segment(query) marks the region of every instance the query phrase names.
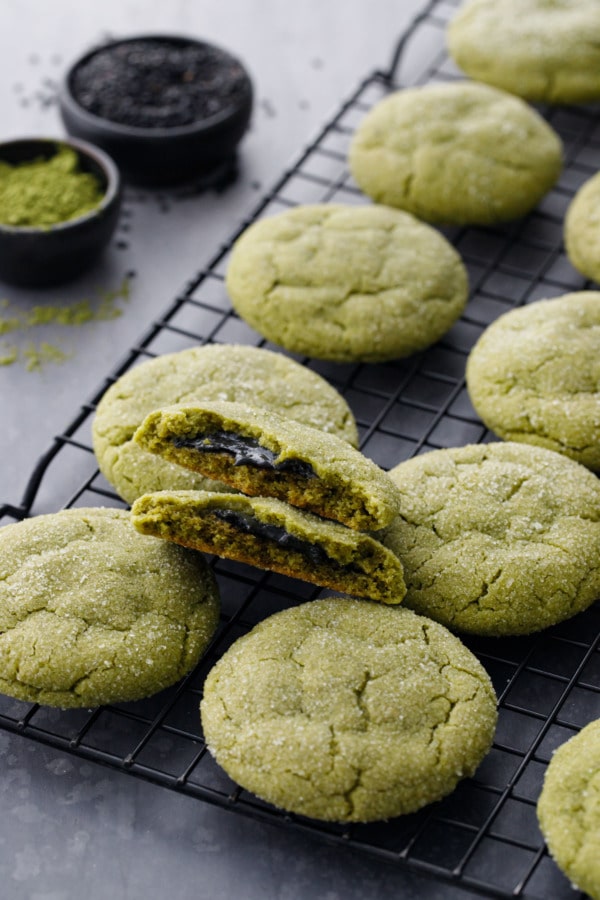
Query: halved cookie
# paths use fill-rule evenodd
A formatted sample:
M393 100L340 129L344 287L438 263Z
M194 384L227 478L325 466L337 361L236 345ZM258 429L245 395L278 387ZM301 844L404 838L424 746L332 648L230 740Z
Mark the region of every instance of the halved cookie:
M400 495L395 485L382 469L342 439L291 420L274 412L237 403L223 401L173 406L150 413L135 434L134 439L140 447L175 463L227 484L251 496L272 496L320 516L340 522L353 529L375 531L389 525L399 510Z
M132 523L138 531L219 556L243 562L347 593L393 604L400 603L405 593L402 564L394 554L371 536L319 518L271 498L250 498L242 495L196 491L166 492L144 495L133 504Z

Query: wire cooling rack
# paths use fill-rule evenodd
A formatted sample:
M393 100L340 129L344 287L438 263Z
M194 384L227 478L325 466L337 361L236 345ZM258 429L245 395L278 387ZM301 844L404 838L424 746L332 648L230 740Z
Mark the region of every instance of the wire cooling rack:
M204 747L198 712L203 680L215 660L239 636L271 612L318 596L312 586L216 558L213 563L222 593L223 615L220 629L198 669L177 686L143 702L103 707L92 711L61 711L0 698L0 727L247 816L306 832L492 897L516 897L564 900L580 896L549 858L536 822L535 805L551 751L600 714L600 605L540 635L515 639L465 640L490 673L499 697L499 724L493 748L474 777L461 783L449 798L413 815L374 825L335 826L284 814L236 787L214 763ZM559 182L529 217L501 228L464 228L445 230L468 266L472 291L465 315L436 346L409 359L381 365L338 365L303 359L304 364L326 377L345 395L358 420L363 451L386 469L423 451L492 439L474 413L465 390L464 371L468 352L487 324L511 307L585 287L587 282L571 268L562 246L562 219L575 190L596 171L600 157L600 124L590 108L557 107L543 111L564 142L567 162ZM290 169L285 172L242 227L173 301L44 455L32 475L21 506L0 506L0 522L4 525L36 512L46 495L66 506L123 505L97 471L89 433L95 405L107 387L126 370L145 359L205 342L264 344L232 311L223 282L232 243L247 223L300 203L331 201L356 204L368 202L352 181L345 162L350 138L365 113L394 87L459 78L443 49L444 30L458 3L433 0L400 41L390 68L367 77Z

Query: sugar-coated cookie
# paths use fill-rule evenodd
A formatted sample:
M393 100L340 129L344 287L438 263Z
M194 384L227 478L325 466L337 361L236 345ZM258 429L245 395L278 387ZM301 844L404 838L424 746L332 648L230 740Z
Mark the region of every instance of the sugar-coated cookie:
M470 352L466 370L468 393L475 409L487 427L504 439L539 445L562 453L594 470L600 470L600 292L573 292L554 299L538 301L510 311L496 319L482 334Z
M447 33L449 52L459 67L472 78L504 89L531 101L558 103L585 103L600 99L600 4L595 0L467 0L450 23Z
M386 607L364 601L332 597L291 608L267 618L233 645L211 670L205 683L201 714L207 747L229 776L249 791L283 809L322 820L345 822L378 820L409 813L450 793L461 778L472 775L490 747L496 723L496 699L489 677L474 655L442 626L401 607Z
M174 683L195 666L218 624L219 596L215 580L202 555L135 532L127 512L108 508L78 508L35 517L0 529L0 691L18 699L59 707L83 707L144 698Z
M600 283L600 173L597 173L583 184L578 190L569 206L565 217L564 228L564 238L567 254L572 265L580 272L588 278Z
M336 203L300 206L253 223L235 243L225 280L233 304L239 315L262 335L290 351L337 362L375 362L404 357L436 342L452 325L465 307L468 290L467 273L458 253L440 233L401 211L375 205L345 206Z
M224 485L213 482L143 451L132 439L136 430L148 413L162 406L198 400L236 400L275 409L281 413L316 428L339 435L355 446L358 440L356 424L350 408L342 396L318 374L279 353L244 345L205 345L149 360L126 372L106 392L99 403L93 423L94 450L102 473L123 499L131 502L144 493L165 489L179 490L192 489L228 490Z
M349 158L350 168L359 187L377 202L404 209L427 222L488 225L520 217L529 212L555 183L562 169L562 145L558 136L539 114L519 98L487 85L465 81L454 83L434 84L397 91L377 103L360 124L351 143Z
M404 568L407 591L405 605L458 631L494 636L527 634L560 622L590 606L600 595L600 481L587 469L555 451L519 443L505 442L432 451L400 464L388 473L402 493L401 513L381 540L398 554Z
M537 806L538 819L550 852L557 864L578 888L596 900L600 900L600 719L589 724L555 751L546 772L543 788Z

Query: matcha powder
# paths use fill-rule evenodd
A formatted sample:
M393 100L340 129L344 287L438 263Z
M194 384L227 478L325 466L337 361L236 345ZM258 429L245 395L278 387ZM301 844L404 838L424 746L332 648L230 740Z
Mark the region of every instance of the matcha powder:
M0 224L16 227L39 227L46 228L84 215L99 205L104 195L101 183L93 174L79 171L77 153L65 144L57 144L57 153L49 159L41 158L13 165L0 160Z

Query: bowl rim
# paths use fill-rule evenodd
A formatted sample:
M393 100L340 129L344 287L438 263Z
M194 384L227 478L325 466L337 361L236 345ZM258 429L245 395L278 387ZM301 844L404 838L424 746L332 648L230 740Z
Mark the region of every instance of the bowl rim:
M2 160L4 148L14 145L24 143L45 145L52 144L57 148L61 145L65 145L94 161L104 172L106 179L106 187L101 201L96 207L80 216L45 227L35 226L14 226L0 222L0 231L5 233L18 234L49 234L70 229L96 217L102 211L118 200L121 189L121 177L118 167L111 157L103 150L90 142L70 137L30 136L25 135L0 141L0 160Z
M110 135L133 139L142 139L167 140L179 137L191 136L209 132L213 128L230 119L253 102L253 84L247 68L238 56L214 42L181 34L157 32L155 33L143 33L122 38L113 39L91 48L71 63L63 77L58 90L58 101L61 108L79 116L87 124ZM71 82L77 68L89 59L103 50L124 44L144 40L149 41L170 42L210 48L218 51L239 65L244 77L244 92L241 100L210 116L186 125L166 127L152 127L127 125L90 112L78 102L72 90Z

